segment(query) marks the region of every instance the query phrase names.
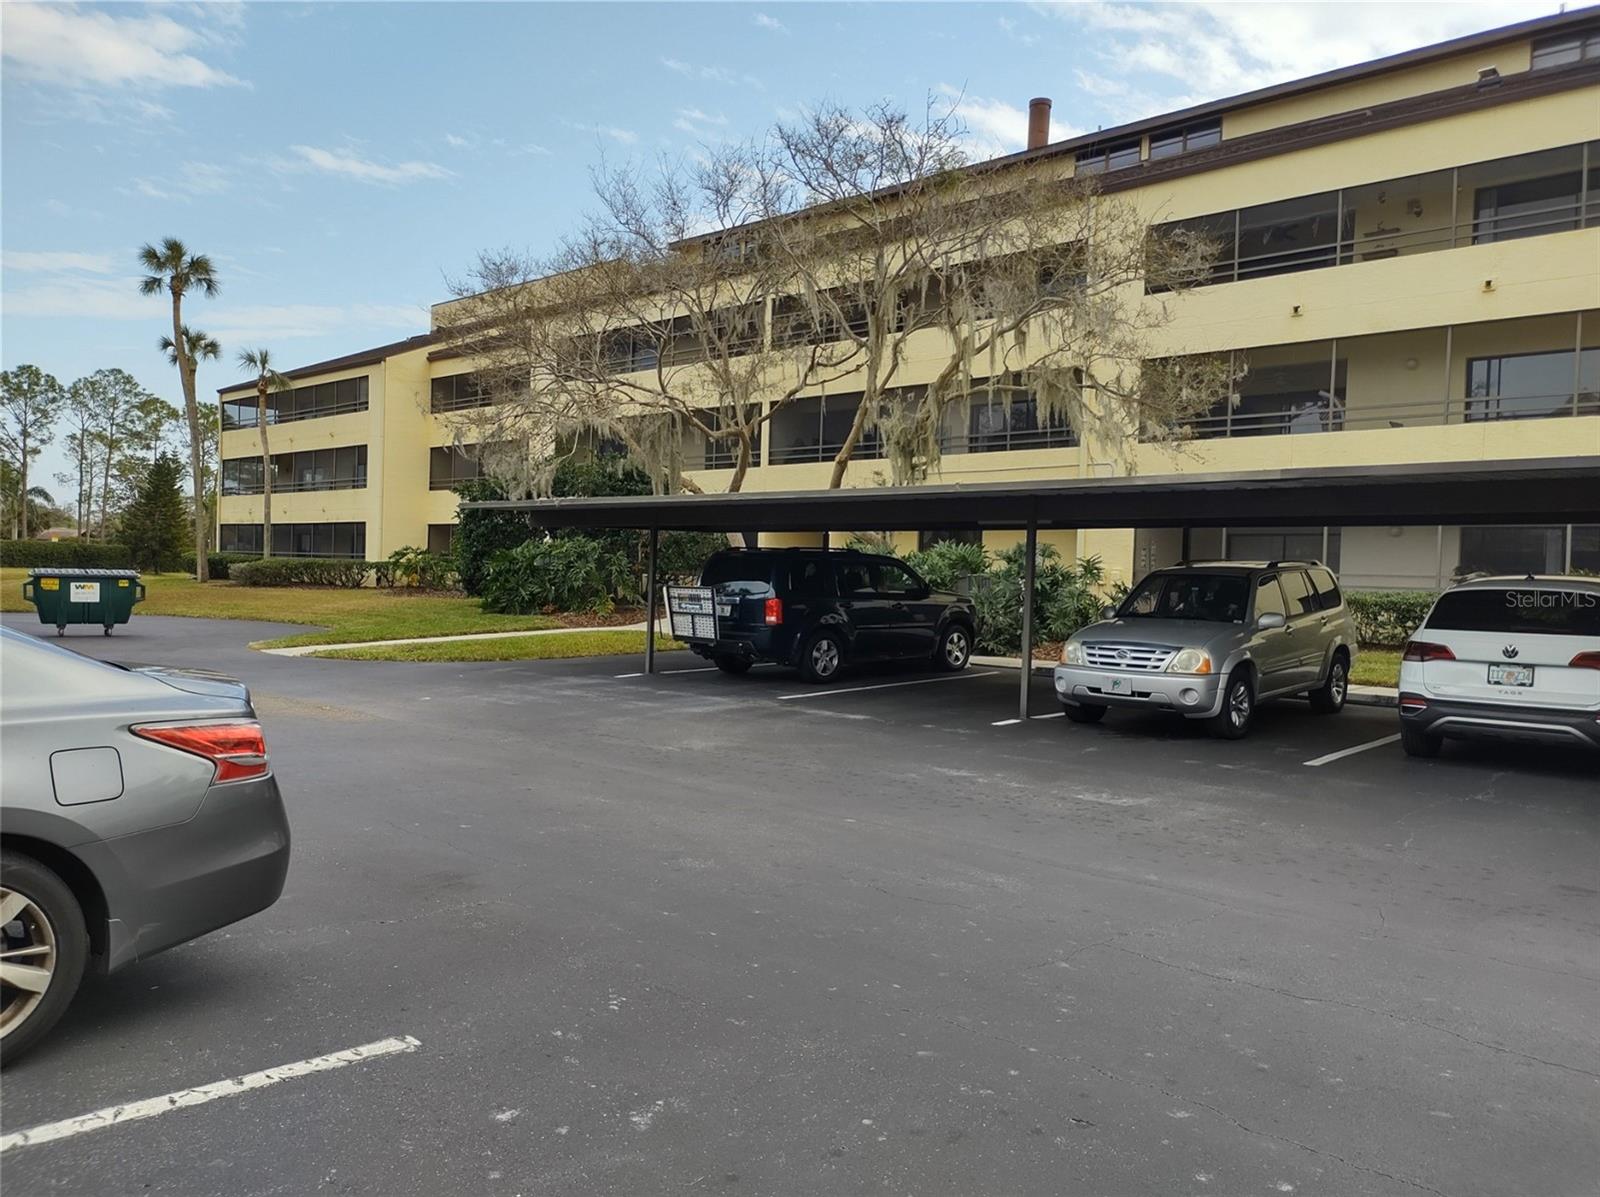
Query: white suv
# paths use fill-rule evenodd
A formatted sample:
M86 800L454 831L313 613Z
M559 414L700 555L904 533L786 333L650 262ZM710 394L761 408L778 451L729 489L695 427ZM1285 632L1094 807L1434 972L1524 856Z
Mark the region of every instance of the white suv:
M1441 595L1403 651L1399 699L1402 744L1408 755L1435 756L1443 738L1497 738L1587 745L1600 750L1600 580L1572 576L1485 577L1464 582Z

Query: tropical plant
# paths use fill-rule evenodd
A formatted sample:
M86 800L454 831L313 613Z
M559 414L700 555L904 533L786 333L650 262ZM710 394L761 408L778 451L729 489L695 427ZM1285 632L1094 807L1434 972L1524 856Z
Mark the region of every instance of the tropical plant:
M391 553L386 564L388 568L380 572L381 580L390 585L430 590L446 590L454 580L454 561L450 556L435 554L416 546L405 546Z
M460 586L469 595L482 596L490 562L497 554L528 541L534 533L524 516L514 512L463 508L459 509L451 550ZM503 487L492 479L482 478L458 483L455 488L457 494L465 501L502 500L509 497Z
M159 572L177 569L183 559L188 520L180 485L184 472L181 462L173 455L163 454L149 467L137 496L122 516L122 539L127 546L137 567Z
M484 586L483 608L490 612L520 614L552 611L609 613L614 607L616 596L633 597L628 588L634 578L627 559L612 547L589 537L576 537L530 540L496 555L490 563Z
M180 240L168 237L158 246L147 244L140 248L139 261L146 273L139 285L142 295L170 295L172 336L162 339L162 346L179 372L189 430L189 453L195 514L194 529L197 581L208 580L207 537L204 516L206 510L203 453L203 433L196 391L196 373L199 356L214 358L221 354L218 342L184 326L181 307L185 295L195 291L209 298L218 294L219 286L213 262L206 255L191 253ZM209 350L196 356L195 348Z
M930 547L910 554L906 560L934 589L950 591L958 590L972 578L986 574L991 564L990 557L982 544L954 541L941 541Z
M1048 544L1039 544L1035 561L1035 642L1066 640L1072 633L1096 619L1103 600L1098 593L1105 579L1101 561L1094 556L1075 563L1064 563L1057 548ZM1014 654L1020 651L1022 596L1026 546L1019 543L999 553L992 569L975 588L973 599L978 611L978 646L996 653Z
M26 539L30 528L29 498L33 490L28 481L29 465L49 441L65 395L62 385L51 375L32 365L24 364L0 374L0 448L15 471L13 486L8 492L14 537Z
M262 496L262 534L263 556L271 556L272 530L271 504L272 500L273 464L269 445L267 403L269 392L281 393L292 390L292 383L271 365L269 350L262 348L241 351L237 358L239 366L246 371L256 375L256 390L258 403L257 420L261 452Z

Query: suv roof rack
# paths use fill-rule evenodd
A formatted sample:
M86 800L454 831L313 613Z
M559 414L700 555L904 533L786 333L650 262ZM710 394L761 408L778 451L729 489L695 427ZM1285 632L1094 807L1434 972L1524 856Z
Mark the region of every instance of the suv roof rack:
M1279 559L1267 561L1266 568L1275 568L1287 565L1321 567L1323 563L1319 560L1313 559Z

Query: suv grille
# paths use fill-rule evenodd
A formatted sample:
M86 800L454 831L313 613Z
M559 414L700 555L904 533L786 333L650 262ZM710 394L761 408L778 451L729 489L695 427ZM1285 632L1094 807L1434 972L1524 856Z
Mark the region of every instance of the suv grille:
M1170 646L1100 642L1087 642L1083 645L1086 664L1097 667L1124 670L1155 672L1164 670L1177 650Z

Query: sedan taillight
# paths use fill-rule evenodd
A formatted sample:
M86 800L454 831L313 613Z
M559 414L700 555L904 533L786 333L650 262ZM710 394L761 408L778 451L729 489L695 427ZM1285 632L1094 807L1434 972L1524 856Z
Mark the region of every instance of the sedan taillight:
M1573 668L1584 668L1600 670L1600 652L1592 651L1586 651L1576 654L1568 664Z
M212 761L215 767L213 783L237 781L266 775L270 770L261 725L253 720L185 725L146 725L130 728L135 735Z
M1455 654L1447 646L1435 643L1412 640L1406 643L1403 653L1403 660L1423 662L1437 660L1456 660Z

